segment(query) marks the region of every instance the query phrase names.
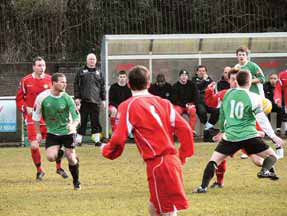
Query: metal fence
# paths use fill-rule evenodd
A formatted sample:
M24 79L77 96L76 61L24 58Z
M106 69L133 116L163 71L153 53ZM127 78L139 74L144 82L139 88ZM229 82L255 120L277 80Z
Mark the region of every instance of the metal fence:
M90 0L43 0L39 1L33 0L0 0L0 62L12 62L29 61L36 55L43 55L48 61L79 61L89 52L93 50L98 54L100 53L100 45L103 35L108 34L165 34L188 33L215 33L238 32L250 32L287 31L287 15L286 2L282 0L275 1L269 0L221 0L217 1L211 0Z

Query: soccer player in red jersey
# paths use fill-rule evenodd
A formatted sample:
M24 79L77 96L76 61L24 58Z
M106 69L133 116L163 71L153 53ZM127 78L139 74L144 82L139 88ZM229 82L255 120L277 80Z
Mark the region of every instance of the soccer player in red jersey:
M160 215L176 215L176 210L188 209L188 201L184 191L183 183L182 166L185 162L187 157L192 157L194 150L193 135L192 130L186 122L175 110L172 104L167 100L150 94L147 90L150 84L150 73L148 69L142 66L136 66L128 73L129 85L132 91L132 97L120 104L118 111L118 116L119 120L115 132L108 144L102 148L102 152L103 156L112 160L117 158L122 154L128 134L133 131L134 136L137 147L141 155L147 166L147 176L150 193L149 212L151 216ZM175 133L181 143L178 154L174 144L173 135Z
M28 139L31 145L31 153L33 161L37 169L36 180L41 181L45 174L42 167L41 162L40 144L36 138L36 132L34 123L32 119L32 113L34 105L35 100L38 94L39 94L45 90L51 88L51 75L45 74L46 66L45 60L41 57L35 57L33 65L33 73L30 74L21 79L16 98L17 107L19 111L23 113L24 120L27 127ZM61 166L61 162L60 160L56 162L56 168L57 168L56 172L64 178L67 178L68 176ZM45 139L47 131L44 120L41 118L41 130L42 138Z

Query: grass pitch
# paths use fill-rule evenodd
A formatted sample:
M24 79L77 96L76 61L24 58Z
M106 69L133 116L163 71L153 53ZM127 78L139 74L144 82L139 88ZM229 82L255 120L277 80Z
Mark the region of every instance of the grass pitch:
M80 178L82 185L82 190L74 192L71 177L63 179L55 173L55 164L44 159L44 167L46 174L42 182L35 182L35 176L36 172L30 156L30 148L0 148L0 216L7 216L79 216L115 216L119 215L130 216L139 216L148 215L147 206L149 195L146 178L145 164L141 159L134 144L128 144L123 154L119 159L112 161L103 158L100 153L100 149L88 145L76 148L81 160L80 169ZM263 216L268 215L287 216L287 166L286 157L278 161L276 167L280 180L275 182L268 179L257 179L256 174L259 170L249 159L245 160L240 159L240 154L235 155L234 158L228 160L224 189L209 189L208 194L191 194L192 190L200 185L203 170L216 144L208 144L196 143L196 153L187 163L184 168L185 188L190 204L190 210L182 211L177 215L210 216L237 216L258 215ZM63 167L68 171L66 159L64 160ZM46 155L42 148L42 156Z

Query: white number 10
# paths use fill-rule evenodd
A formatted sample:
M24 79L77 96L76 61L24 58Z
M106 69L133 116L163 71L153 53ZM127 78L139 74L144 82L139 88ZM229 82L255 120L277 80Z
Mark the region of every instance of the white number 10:
M236 117L238 119L242 119L243 115L244 106L243 102L240 101L236 103L236 101L235 100L231 100L230 103L231 107L230 118L232 118Z

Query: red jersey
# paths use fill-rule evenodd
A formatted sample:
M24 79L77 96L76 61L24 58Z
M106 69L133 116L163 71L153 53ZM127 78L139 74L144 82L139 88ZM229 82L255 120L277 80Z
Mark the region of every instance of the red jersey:
M279 72L279 83L278 81L274 90L274 101L277 105L278 103L282 105L282 100L283 100L282 96L282 92L283 92L285 104L286 104L287 100L287 70L286 70Z
M45 90L51 88L52 85L51 80L51 76L47 74L44 74L41 79L35 78L34 72L24 77L20 82L16 98L17 107L20 112L26 112L26 108L29 107L33 108L35 100L38 94L39 94Z
M225 94L229 89L225 89L220 91L217 93L215 93L213 89L209 88L207 88L205 92L205 102L208 107L217 108L219 107L220 103L221 100L222 102Z
M176 149L174 144L173 135L175 133L181 144L179 150L179 156L182 162L184 163L186 157L191 157L194 152L193 134L191 129L187 122L177 113L169 101L145 92L140 95L134 96L121 103L118 110L118 115L119 121L116 129L110 141L103 149L103 156L110 159L114 159L120 156L124 149L124 145L129 133L133 132L137 147L143 159L148 160L156 158L156 157L168 154L176 154Z

